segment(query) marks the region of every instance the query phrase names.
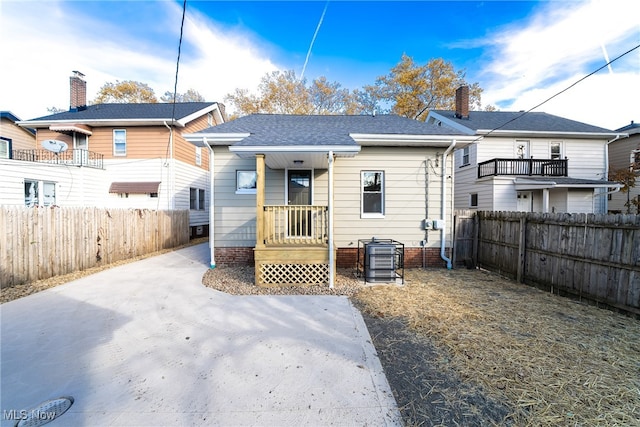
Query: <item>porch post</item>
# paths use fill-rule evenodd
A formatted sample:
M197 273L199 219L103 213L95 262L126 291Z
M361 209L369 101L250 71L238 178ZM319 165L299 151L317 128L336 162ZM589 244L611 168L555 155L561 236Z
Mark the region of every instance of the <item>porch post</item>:
M547 188L543 188L542 191L542 212L544 213L548 213L549 211L549 189Z
M335 280L335 258L334 253L333 230L334 213L333 210L333 171L334 155L333 151L329 151L328 156L328 228L329 274L329 288L333 288Z
M256 154L256 232L256 248L262 248L265 246L264 225L264 216L265 184L265 158L264 154Z

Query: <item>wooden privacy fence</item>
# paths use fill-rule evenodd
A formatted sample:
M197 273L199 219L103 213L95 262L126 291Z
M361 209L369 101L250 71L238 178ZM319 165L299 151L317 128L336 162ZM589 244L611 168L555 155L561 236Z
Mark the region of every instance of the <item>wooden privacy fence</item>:
M15 206L0 206L0 288L34 281L110 263L185 244L189 241L189 210L159 211L140 209L66 208L31 208Z
M519 281L561 293L570 294L640 314L640 215L556 214L509 212L480 212L473 214L458 211L455 223L456 231L454 255L454 262L476 265L511 277Z

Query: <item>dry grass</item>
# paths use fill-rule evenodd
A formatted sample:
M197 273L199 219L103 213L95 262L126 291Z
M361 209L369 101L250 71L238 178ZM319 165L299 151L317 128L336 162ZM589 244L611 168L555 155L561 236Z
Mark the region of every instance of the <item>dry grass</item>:
M596 426L640 426L640 322L616 313L543 292L537 289L515 283L488 272L468 270L414 270L407 273L407 286L378 286L364 289L355 296L367 314L375 317L403 319L415 333L429 338L437 347L445 350L447 360L432 360L444 369L453 368L464 382L480 387L489 398L507 405L510 411L505 423L527 426Z

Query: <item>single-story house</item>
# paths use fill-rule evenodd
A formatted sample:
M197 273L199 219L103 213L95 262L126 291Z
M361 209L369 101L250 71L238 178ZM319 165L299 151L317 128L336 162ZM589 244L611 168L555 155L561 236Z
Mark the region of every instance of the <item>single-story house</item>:
M211 265L255 263L257 285L325 283L333 286L335 267L355 267L360 261L359 255L362 241L375 239L402 243L404 267L445 266L451 268L450 251L452 242L453 188L452 150L477 139L458 131L392 115L284 115L254 114L183 136L196 146L207 147L211 155Z

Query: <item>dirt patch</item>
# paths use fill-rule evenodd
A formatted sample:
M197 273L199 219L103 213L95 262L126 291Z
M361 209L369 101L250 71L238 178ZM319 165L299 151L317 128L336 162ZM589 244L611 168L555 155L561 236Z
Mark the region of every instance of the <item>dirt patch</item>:
M362 289L355 298L372 333L373 340L406 421L409 425L492 425L615 425L640 426L640 322L616 313L546 293L537 289L515 283L488 272L461 270L412 270L407 273L407 286L379 286ZM424 392L431 384L438 384L447 403L441 410L433 405L443 400L430 398ZM414 366L419 363L425 366L423 372ZM392 325L378 329L383 322ZM410 352L422 354L406 356Z

